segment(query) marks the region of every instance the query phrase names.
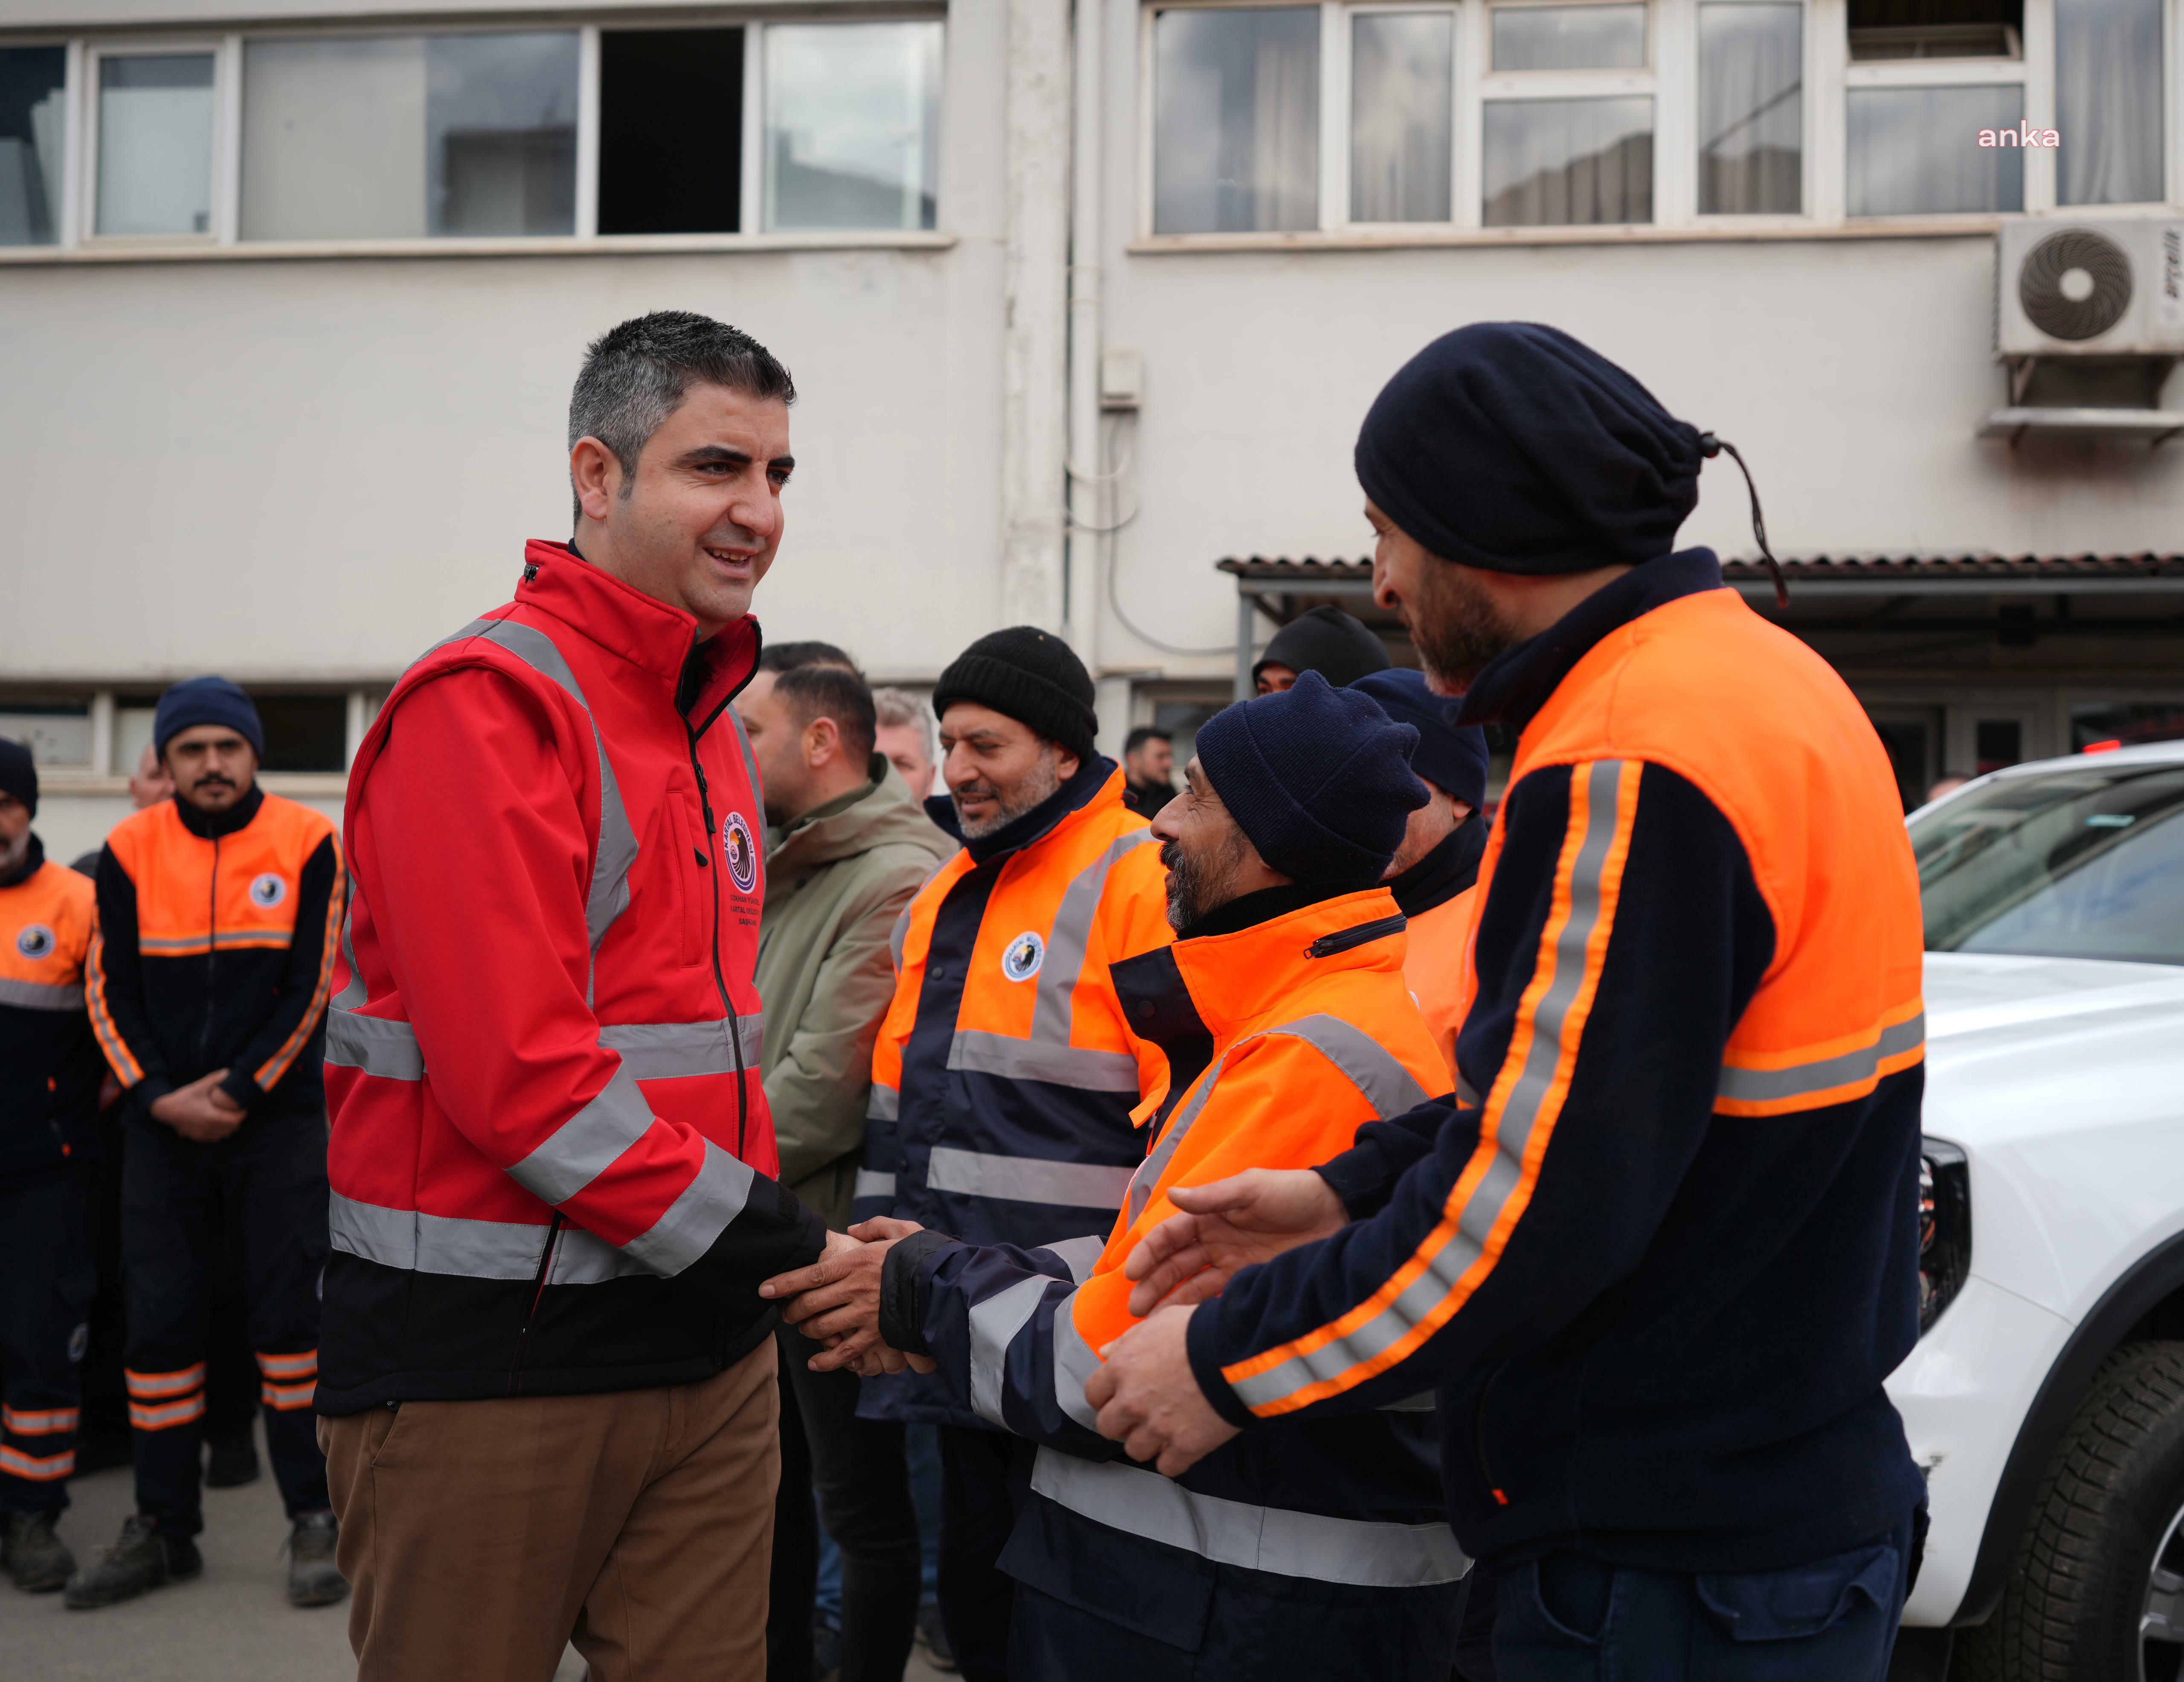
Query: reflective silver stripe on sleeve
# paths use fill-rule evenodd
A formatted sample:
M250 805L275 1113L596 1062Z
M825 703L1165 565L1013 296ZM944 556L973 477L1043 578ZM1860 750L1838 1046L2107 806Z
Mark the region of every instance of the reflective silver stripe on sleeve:
M1057 1257L1068 1270L1072 1282L1080 1284L1090 1277L1107 1243L1107 1238L1096 1233L1035 1247Z
M1759 1102L1809 1095L1876 1078L1880 1061L1920 1047L1925 1038L1923 1013L1883 1030L1874 1046L1781 1069L1764 1070L1723 1066L1716 1096L1725 1100Z
M354 1068L379 1078L410 1081L421 1081L425 1074L421 1052L413 1025L405 1021L370 1017L337 1005L327 1009L324 1061L332 1066Z
M1246 1407L1257 1410L1375 1357L1419 1325L1476 1260L1521 1176L1524 1157L1562 1057L1565 1020L1585 979L1586 951L1602 915L1602 890L1607 853L1619 824L1621 761L1601 760L1573 770L1587 778L1587 824L1572 868L1569 914L1556 940L1552 980L1536 1009L1528 1054L1501 1115L1496 1136L1496 1155L1462 1207L1456 1230L1413 1282L1391 1303L1357 1330L1232 1386Z
M613 1024L601 1026L599 1044L619 1053L634 1078L647 1080L735 1074L738 1065L728 1038L727 1018L702 1022L672 1024ZM760 1059L763 1042L763 1014L753 1013L739 1017L745 1069L755 1069Z
M1129 1053L1080 1048L1050 1038L1022 1039L983 1031L958 1029L952 1038L947 1066L950 1070L978 1072L1011 1080L1035 1080L1081 1090L1136 1094L1139 1090L1139 1069L1136 1058Z
M1085 1388L1090 1376L1100 1367L1100 1359L1075 1326L1073 1314L1075 1298L1072 1296L1067 1314L1058 1312L1051 1324L1056 1401L1064 1414L1088 1429L1097 1430L1097 1412L1086 1398Z
M898 1089L875 1082L872 1087L866 1114L868 1120L894 1121L899 1119L900 1093Z
M1002 1410L1008 1347L1036 1310L1050 1281L1043 1276L1023 1279L971 1307L967 1315L970 1337L970 1380L972 1410L981 1417L1006 1428Z
M597 1096L560 1125L546 1140L507 1171L527 1190L549 1204L560 1204L582 1191L647 1132L654 1120L650 1107L626 1065L618 1069Z
M1124 1167L1059 1162L1039 1159L968 1151L949 1147L933 1147L925 1182L928 1189L1004 1200L1116 1211L1128 1187L1132 1171Z
M905 947L917 898L914 896L911 903L905 907L894 923L890 934L889 944L894 969L899 976L902 970Z
M853 1191L853 1200L882 1196L892 1199L895 1193L896 1176L893 1174L861 1169L856 1174Z
M342 953L349 971L349 981L331 1001L332 1006L354 1009L361 1007L368 1002L368 993L357 964L353 944L353 925L359 897L352 871L348 902L345 907L342 928Z
M0 1005L9 1005L28 1009L54 1012L81 1011L86 1008L85 987L80 983L43 983L0 978Z
M1468 1569L1468 1562L1446 1523L1414 1525L1336 1518L1281 1508L1257 1506L1199 1494L1156 1472L1117 1462L1095 1463L1043 1446L1037 1455L1031 1488L1045 1498L1099 1524L1177 1548L1221 1564L1311 1580L1364 1586L1415 1588L1459 1580Z
M755 1176L753 1170L732 1154L708 1141L699 1171L652 1228L622 1246L625 1252L655 1272L671 1278L703 1256L745 1206Z

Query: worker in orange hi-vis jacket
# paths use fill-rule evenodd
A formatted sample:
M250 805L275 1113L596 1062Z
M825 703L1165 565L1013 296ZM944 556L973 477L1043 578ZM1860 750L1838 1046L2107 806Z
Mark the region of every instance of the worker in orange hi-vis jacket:
M155 713L154 744L175 784L175 797L134 813L112 831L97 868L99 934L87 965L90 1020L124 1092L121 1242L128 1327L125 1354L138 1507L114 1548L70 1579L65 1599L75 1608L100 1607L198 1573L200 1461L211 1296L224 1250L238 1257L271 1461L292 1524L287 1593L297 1606L329 1605L348 1594L334 1562L337 1534L312 1410L318 1368L319 1287L328 1252L323 1048L326 1010L345 892L345 870L333 822L318 811L264 791L255 781L265 738L254 704L227 679L203 677L169 689Z

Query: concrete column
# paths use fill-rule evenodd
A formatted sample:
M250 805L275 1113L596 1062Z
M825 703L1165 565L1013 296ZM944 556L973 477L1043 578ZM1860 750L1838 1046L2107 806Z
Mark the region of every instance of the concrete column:
M1066 495L1067 293L1071 93L1068 0L1007 0L1005 107L1006 143L1002 500L1002 621L1061 631L1067 615L1064 559Z
M1067 277L1067 421L1069 469L1067 631L1073 647L1096 678L1100 672L1099 627L1107 544L1101 533L1115 518L1101 439L1100 377L1101 323L1100 115L1102 110L1102 0L1075 0L1071 218Z

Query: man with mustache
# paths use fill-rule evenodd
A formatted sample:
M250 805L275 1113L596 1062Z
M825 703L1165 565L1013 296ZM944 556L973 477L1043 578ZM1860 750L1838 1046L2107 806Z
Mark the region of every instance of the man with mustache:
M1123 772L1095 749L1094 685L1080 660L1056 635L1018 626L982 637L944 671L933 694L949 796L928 802L927 813L963 846L913 900L894 936L898 987L874 1051L866 1148L853 1211L859 1221L892 1216L983 1242L1049 1247L1075 1267L1089 1269L1145 1147L1134 1111L1167 1076L1163 1053L1136 1032L1116 994L1110 964L1169 942L1163 869L1147 822L1125 807ZM1028 1448L951 1396L937 1378L902 1376L865 1386L862 1416L939 1425L943 1478L939 1595L950 1643L968 1682L1003 1682L1012 1584L994 1566L1028 1486ZM836 1361L871 1361L878 1334L867 1329L846 1343ZM878 1247L847 1265L876 1277Z
M197 1546L209 1322L221 1255L231 1245L238 1256L270 1459L292 1524L287 1595L295 1606L329 1605L348 1593L335 1562L337 1528L311 1409L317 1376L320 1277L328 1253L322 1044L329 982L345 892L344 865L332 823L321 813L256 785L264 731L249 696L226 679L209 676L174 685L158 703L153 743L175 796L127 818L110 834L96 872L99 928L86 973L90 1015L108 1061L124 1089L121 1239L127 1329L125 1355L138 1506L114 1548L70 1579L64 1597L71 1608L102 1607L203 1570Z

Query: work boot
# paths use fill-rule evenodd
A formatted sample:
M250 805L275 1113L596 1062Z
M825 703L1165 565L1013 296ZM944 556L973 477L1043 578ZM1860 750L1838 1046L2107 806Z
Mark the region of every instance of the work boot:
M149 1517L133 1514L125 1520L116 1545L103 1551L91 1566L77 1570L66 1582L64 1602L69 1609L94 1609L118 1603L170 1582L187 1580L202 1574L203 1562L192 1540L160 1534Z
M351 1590L335 1563L339 1527L335 1513L328 1511L302 1515L294 1521L289 1542L288 1598L294 1607L306 1607L333 1604L347 1597Z
M956 1673L958 1668L937 1603L921 1606L916 1625L917 1638L926 1646L932 1668L944 1673Z
M208 1461L204 1480L207 1488L226 1488L242 1486L254 1482L260 1474L260 1467L253 1437L248 1429L231 1439L211 1441L208 1446Z
M4 1558L5 1568L18 1589L31 1593L49 1592L61 1588L75 1569L75 1561L70 1550L54 1533L55 1513L48 1512L10 1512L5 1515L4 1535L0 1537L0 1558Z

